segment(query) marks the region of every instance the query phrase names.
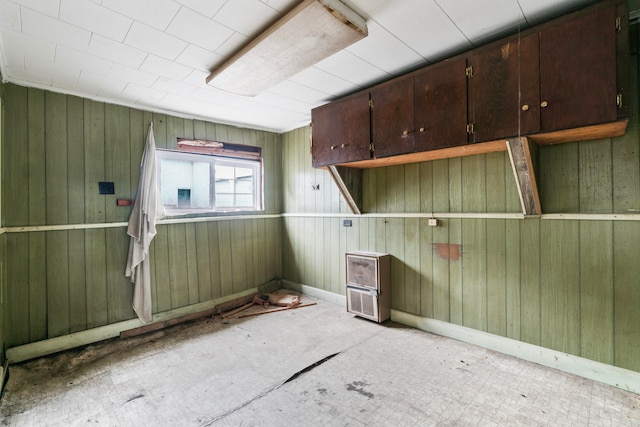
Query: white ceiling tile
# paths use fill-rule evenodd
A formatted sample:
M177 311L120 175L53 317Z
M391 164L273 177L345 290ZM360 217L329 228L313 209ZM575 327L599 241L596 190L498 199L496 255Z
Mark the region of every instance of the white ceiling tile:
M160 30L165 30L179 9L181 7L172 0L102 0L102 6L117 12Z
M195 114L197 113L197 109L200 103L190 98L169 93L161 100L161 104L164 108L176 111L183 111L187 110Z
M176 16L167 29L167 33L171 34L181 39L186 40L194 44L210 51L214 51L220 47L232 34L233 30L186 8L181 8Z
M56 18L58 17L60 0L45 0L47 1L39 0L11 0L20 5Z
M518 3L511 0L484 0L481 2L462 2L458 0L439 0L439 5L445 13L456 25L468 39L475 43L477 43L484 39L491 38L496 32L513 27L524 20Z
M379 14L380 10L394 6L397 6L397 2L393 6L390 1L386 0L350 0L348 3L351 8L362 16L366 18L375 15Z
M368 36L345 49L353 54L390 74L404 70L419 63L424 62L424 58L385 29L377 25L373 28L370 28Z
M234 32L216 51L216 53L226 58L232 56L236 52L249 43L250 41L249 37L237 32Z
M7 0L0 0L0 29L8 29L17 31L21 31L20 11L20 7L18 5Z
M27 58L25 58L25 71L33 73L39 72L53 79L62 79L69 82L78 81L81 70L72 64L64 64L58 63L31 55Z
M134 22L129 32L124 41L128 45L138 49L146 51L167 59L173 60L186 48L187 44L186 42L138 22Z
M113 64L112 62L92 55L62 46L57 46L55 58L55 62L62 65L66 64L84 71L87 71L107 75Z
M296 5L297 1L295 0L261 0L261 1L277 11L283 13L288 11Z
M81 72L79 80L79 87L82 87L84 91L90 91L94 96L98 96L102 95L107 97L109 99L113 99L120 94L127 85L127 83L122 81L110 78L103 75L99 75L86 72Z
M273 23L280 14L277 11L258 0L233 0L226 3L214 16L214 20L224 23L229 26L234 30L252 38L258 35L259 31L266 29L267 25Z
M135 68L139 67L147 56L145 52L125 45L106 38L97 34L93 34L90 41L87 52L95 56L101 57L108 60Z
M255 101L271 107L301 113L306 111L310 111L313 106L313 104L300 101L273 93L269 92L265 92L255 96Z
M129 98L137 101L142 100L146 103L151 103L155 101L160 101L167 93L158 90L133 84L129 84L123 89L122 93Z
M52 77L48 75L44 74L39 70L35 71L27 71L21 68L17 69L11 67L7 67L8 75L12 77L12 81L19 83L29 83L32 85L42 85L51 86L52 82Z
M22 22L22 32L32 35L48 41L53 42L82 51L86 51L90 38L90 32L67 23L55 19L29 9L23 8L21 12Z
M358 87L357 85L327 72L316 67L311 67L291 77L289 80L307 87L319 90L333 96L340 95L347 92L352 91Z
M290 98L310 104L315 104L319 102L325 102L329 99L329 94L308 86L294 82L290 80L286 80L272 87L268 91L269 93L276 94L280 96Z
M325 71L335 76L354 84L363 85L367 85L383 78L390 78L389 74L365 61L346 51L342 51L316 64L315 67Z
M23 33L3 29L0 33L2 39L2 43L7 61L11 64L10 56L20 54L20 57L37 57L50 62L54 61L56 46L54 43Z
M186 83L201 89L207 88L206 79L210 73L197 70L193 70L187 77L182 80L183 83Z
M179 3L209 18L212 18L224 4L228 0L175 0Z
M151 55L146 58L140 68L141 70L167 77L174 80L181 81L191 73L192 69L183 65L179 64Z
M585 7L596 2L596 0L566 0L559 2L556 0L520 0L518 1L526 19L528 24L532 26L544 21L580 8Z
M61 0L59 18L64 21L114 40L121 41L123 40L133 20L103 7L92 2L84 0Z
M166 78L167 77L160 77L152 86L152 88L176 95L183 96L188 96L198 89L194 86Z
M119 64L114 64L109 72L109 76L116 79L136 84L142 86L151 87L158 78L158 75L156 74Z
M220 55L191 44L174 60L179 63L198 70L205 71L209 74L211 70L223 62L225 58Z

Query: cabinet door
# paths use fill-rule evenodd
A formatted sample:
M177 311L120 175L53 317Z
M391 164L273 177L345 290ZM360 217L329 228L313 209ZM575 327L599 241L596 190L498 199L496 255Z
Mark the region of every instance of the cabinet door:
M415 109L416 151L424 151L467 144L467 81L465 73L466 65L466 58L458 58L428 67L414 78Z
M374 150L374 156L377 158L415 152L413 79L405 78L376 87L371 91L372 107L372 127Z
M312 110L312 165L316 167L369 159L371 158L370 143L370 129L369 96L368 92L360 92L350 96L330 103Z
M539 116L539 56L538 33L521 39L517 38L475 50L469 56L469 63L472 68L472 75L469 79L469 108L470 120L473 124L472 142L482 142L539 132Z
M541 31L540 38L541 131L551 131L612 121L617 119L616 93L616 50L615 5L611 3L586 14L578 14L576 18Z

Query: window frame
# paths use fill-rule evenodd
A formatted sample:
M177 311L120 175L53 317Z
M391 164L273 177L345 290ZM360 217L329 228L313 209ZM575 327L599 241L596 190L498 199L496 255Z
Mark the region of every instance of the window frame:
M188 208L163 204L167 216L176 216L193 215L212 216L230 213L253 212L259 212L264 211L264 164L262 156L233 156L207 153L200 150L194 151L166 149L156 148L157 172L160 195L162 200L162 160L172 160L208 163L210 168L209 181L209 207L205 208L190 207ZM215 170L216 164L225 166L249 168L253 170L253 206L231 207L216 207Z

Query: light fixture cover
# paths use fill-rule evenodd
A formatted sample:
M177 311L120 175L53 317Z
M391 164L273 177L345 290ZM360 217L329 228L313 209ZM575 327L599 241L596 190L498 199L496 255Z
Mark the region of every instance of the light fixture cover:
M304 0L264 32L215 70L207 77L206 82L218 89L238 95L254 96L367 36L367 26L363 18L339 0Z

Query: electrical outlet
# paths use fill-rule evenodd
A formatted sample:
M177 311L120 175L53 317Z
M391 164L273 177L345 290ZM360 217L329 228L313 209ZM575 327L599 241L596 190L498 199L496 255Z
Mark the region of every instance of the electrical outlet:
M438 219L432 218L430 218L428 222L428 225L434 227L439 225L439 223Z

